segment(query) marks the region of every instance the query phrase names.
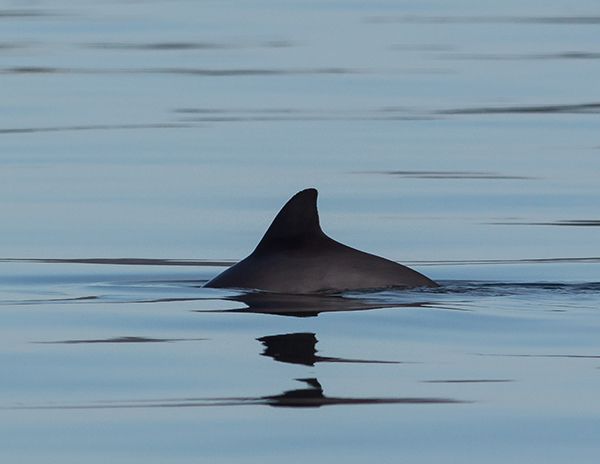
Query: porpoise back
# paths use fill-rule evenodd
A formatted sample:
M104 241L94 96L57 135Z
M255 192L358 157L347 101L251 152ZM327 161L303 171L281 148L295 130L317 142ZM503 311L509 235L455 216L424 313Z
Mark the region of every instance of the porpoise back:
M316 293L335 293L349 290L376 289L391 287L405 288L424 287L438 287L435 282L423 275L407 267L390 260L354 249L330 238L321 230L317 208L317 189L311 188L297 193L288 201L277 215L256 248L249 256L226 270L208 282L205 287L252 289L281 293L303 294Z

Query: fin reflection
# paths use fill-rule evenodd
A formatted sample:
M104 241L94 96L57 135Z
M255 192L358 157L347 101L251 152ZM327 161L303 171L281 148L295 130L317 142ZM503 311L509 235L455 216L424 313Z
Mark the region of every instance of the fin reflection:
M316 378L295 379L304 383L309 387L307 388L286 391L280 395L274 396L263 397L264 404L274 407L305 408L314 408L323 406L334 405L401 404L435 404L464 403L462 401L446 398L414 397L392 397L382 398L372 397L368 398L346 397L329 397L325 395L322 386Z
M387 302L347 297L339 295L308 295L286 294L258 292L254 293L244 293L222 299L243 303L247 308L227 310L223 312L233 312L266 314L297 317L315 317L324 312L347 311L354 311L389 308L406 307L425 307L428 303L423 301Z
M318 341L314 333L293 333L289 334L277 335L263 337L256 339L264 345L264 350L261 355L273 358L275 361L294 364L299 364L313 367L316 363L323 362L354 363L400 364L399 362L391 361L366 360L356 359L349 359L333 357L325 357L317 355L316 345Z
M21 405L12 407L0 407L0 410L68 410L91 409L134 409L157 408L187 408L237 406L265 406L289 408L317 408L322 406L343 405L401 404L456 404L468 402L449 398L423 397L334 397L326 396L320 383L316 378L303 378L295 380L305 383L307 387L285 391L279 395L252 397L191 398L152 400L97 402L89 404L42 405L34 406Z

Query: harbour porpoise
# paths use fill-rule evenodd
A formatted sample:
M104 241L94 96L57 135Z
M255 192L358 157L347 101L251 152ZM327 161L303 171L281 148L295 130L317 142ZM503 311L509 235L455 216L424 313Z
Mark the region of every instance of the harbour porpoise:
M320 226L317 208L317 189L309 188L296 193L282 208L255 249L249 256L226 270L208 282L205 287L251 289L290 294L333 293L345 291L390 288L438 287L437 283L425 276L407 267L390 260L351 248L332 239L323 232Z

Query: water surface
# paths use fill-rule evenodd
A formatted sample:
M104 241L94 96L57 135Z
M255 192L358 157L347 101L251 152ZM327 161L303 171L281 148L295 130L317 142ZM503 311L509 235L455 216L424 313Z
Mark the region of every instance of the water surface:
M599 147L599 5L590 1L506 2L491 6L468 0L456 2L229 1L39 2L0 2L0 356L3 374L0 390L0 455L5 462L280 462L283 455L292 461L469 462L596 462L598 453L600 357ZM442 283L441 289L347 293L328 297L267 295L201 288L202 284L252 250L278 209L293 193L307 187L318 187L322 227L328 234L349 245L408 264Z

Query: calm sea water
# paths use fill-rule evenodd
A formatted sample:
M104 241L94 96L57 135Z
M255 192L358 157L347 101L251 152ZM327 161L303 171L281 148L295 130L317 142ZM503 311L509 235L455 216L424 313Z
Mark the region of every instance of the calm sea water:
M600 5L591 1L507 1L494 6L472 1L285 1L59 1L0 1L0 367L0 456L3 462L161 463L314 461L377 462L596 462L600 447L600 337L600 128ZM282 204L297 190L318 187L322 228L341 242L406 263L442 283L441 289L404 292L353 293L325 298L269 296L200 288L204 282L251 251Z

